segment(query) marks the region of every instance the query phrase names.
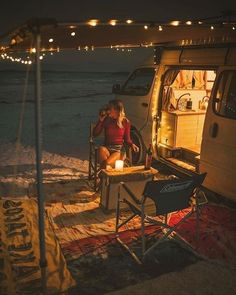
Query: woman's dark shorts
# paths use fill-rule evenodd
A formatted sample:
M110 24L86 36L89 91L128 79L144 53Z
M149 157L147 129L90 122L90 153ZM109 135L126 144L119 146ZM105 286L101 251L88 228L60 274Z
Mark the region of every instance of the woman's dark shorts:
M122 146L123 145L110 145L106 146L106 147L110 153L111 154L115 152L121 152Z

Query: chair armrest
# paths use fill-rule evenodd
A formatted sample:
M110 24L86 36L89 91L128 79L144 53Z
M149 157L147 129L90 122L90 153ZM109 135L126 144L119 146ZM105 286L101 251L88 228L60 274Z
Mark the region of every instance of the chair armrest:
M134 201L138 204L141 205L142 203L134 194L126 184L122 182L120 182L120 184L124 189L130 196L133 200Z

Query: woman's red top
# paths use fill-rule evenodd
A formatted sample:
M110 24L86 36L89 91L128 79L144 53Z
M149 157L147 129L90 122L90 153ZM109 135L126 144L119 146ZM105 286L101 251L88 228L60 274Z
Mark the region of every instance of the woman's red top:
M117 124L117 120L108 116L102 121L99 120L93 130L93 136L97 136L102 132L103 128L105 132L105 144L106 146L111 145L123 145L124 142L131 146L132 145L132 141L130 137L130 124L129 120L125 118L122 123L123 127L121 129Z

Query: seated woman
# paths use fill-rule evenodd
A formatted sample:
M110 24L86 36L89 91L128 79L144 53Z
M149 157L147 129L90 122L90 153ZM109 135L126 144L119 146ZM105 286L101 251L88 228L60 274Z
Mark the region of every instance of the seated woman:
M105 141L104 146L100 146L98 152L99 161L102 168L106 168L106 164L111 166L114 167L115 161L121 158L121 151L125 142L137 153L139 149L132 141L130 137L130 127L131 125L129 120L125 116L124 108L123 103L119 100L110 100L108 106L108 112L100 112L99 116L99 120L93 130L93 136L98 136L102 132L103 128L105 132Z

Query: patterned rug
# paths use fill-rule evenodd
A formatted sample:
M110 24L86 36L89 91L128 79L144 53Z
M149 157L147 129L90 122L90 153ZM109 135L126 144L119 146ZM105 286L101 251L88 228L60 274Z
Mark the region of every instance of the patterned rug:
M58 239L72 275L77 282L76 288L71 290L71 294L101 294L122 288L129 285L158 276L165 273L175 271L199 260L201 257L236 266L236 210L216 204L207 204L201 209L200 222L200 237L197 248L195 236L195 215L191 217L178 228L177 233L193 247L196 252L190 251L180 243L176 243L173 239L160 244L143 266L137 266L132 257L116 241L114 232L115 226L115 213L112 212L108 214L104 213L99 206L99 197L91 193L89 203L82 199L75 204L56 203L50 204L47 209L47 213L51 220L56 235ZM139 255L141 251L140 230L139 217L133 219L131 223L123 228L121 235L121 239L132 247ZM153 243L157 235L161 234L158 226L148 226L145 231L148 236L148 246ZM172 215L169 221L171 225L175 224L189 210L184 210L179 213Z
M101 248L102 246L115 240L114 230L115 228L115 213L112 212L108 214L104 213L99 206L99 197L93 201L88 203L67 204L57 203L50 206L47 211L52 221L53 227L61 245L64 254L68 260L71 260ZM197 245L195 233L195 215L193 215L185 222L180 225L176 232L185 240L201 255L205 256L206 258L219 260L236 265L236 210L226 207L214 204L207 204L201 209L200 220L200 237ZM139 226L140 228L139 217L132 220L128 225L124 226L122 234L127 241L129 243L136 239L140 234ZM187 209L177 213L172 214L169 222L172 226L179 221L189 210ZM156 226L148 226L147 233L151 235L159 228Z

